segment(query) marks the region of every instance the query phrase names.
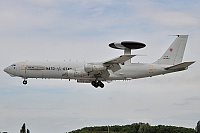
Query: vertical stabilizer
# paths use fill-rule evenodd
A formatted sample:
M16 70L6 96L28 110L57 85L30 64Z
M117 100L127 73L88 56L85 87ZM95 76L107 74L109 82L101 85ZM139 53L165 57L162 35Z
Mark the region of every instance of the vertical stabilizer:
M167 50L160 59L159 59L154 63L156 64L160 64L175 65L181 63L183 58L184 53L186 44L187 43L188 35L177 35L177 37Z

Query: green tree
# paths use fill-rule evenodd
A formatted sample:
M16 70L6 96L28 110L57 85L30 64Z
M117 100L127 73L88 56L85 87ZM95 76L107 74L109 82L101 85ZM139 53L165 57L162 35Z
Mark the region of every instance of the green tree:
M20 133L26 133L26 130L25 123L24 123L20 131Z
M147 122L146 124L140 124L140 126L138 132L139 133L149 133L150 131L150 126Z

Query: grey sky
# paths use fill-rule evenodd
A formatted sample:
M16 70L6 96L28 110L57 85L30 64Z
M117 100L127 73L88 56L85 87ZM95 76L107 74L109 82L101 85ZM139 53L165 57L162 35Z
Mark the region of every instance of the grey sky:
M2 0L0 6L0 76L0 131L17 132L25 121L31 132L42 133L46 132L50 133L59 132L61 133L86 126L102 125L129 124L136 122L147 122L153 125L161 124L190 127L194 128L197 122L200 118L200 88L199 52L200 32L200 2L197 0L190 1L184 0L179 0L175 1L171 0L166 1L152 0L133 1L127 0L122 1L114 0L32 0ZM56 60L105 61L113 58L123 53L123 51L115 50L108 47L108 44L115 41L132 40L144 42L147 46L143 49L131 52L138 54L143 54L148 56L135 57L132 62L153 62L159 58L172 42L176 38L170 34L189 34L189 37L184 58L185 61L197 61L188 71L150 78L133 80L124 82L120 81L110 83L106 83L104 89L95 89L89 84L78 84L74 81L60 80L55 80L29 79L27 86L22 85L22 79L10 77L2 70L7 66L15 62L27 60Z

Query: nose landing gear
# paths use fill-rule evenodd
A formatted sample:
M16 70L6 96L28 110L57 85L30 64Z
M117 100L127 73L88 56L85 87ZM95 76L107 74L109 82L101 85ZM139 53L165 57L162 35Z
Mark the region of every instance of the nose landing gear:
M27 84L27 80L25 78L23 81L24 86L25 85Z
M103 88L104 88L104 84L100 81L92 81L91 84L96 88L100 87Z

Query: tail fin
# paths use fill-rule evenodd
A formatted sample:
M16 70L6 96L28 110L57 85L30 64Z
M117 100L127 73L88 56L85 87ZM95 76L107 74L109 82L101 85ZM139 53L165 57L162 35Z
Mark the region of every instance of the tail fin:
M187 43L188 35L177 35L177 37L167 50L160 59L159 59L154 63L156 64L160 64L175 65L181 63L183 58L184 53L186 44Z

